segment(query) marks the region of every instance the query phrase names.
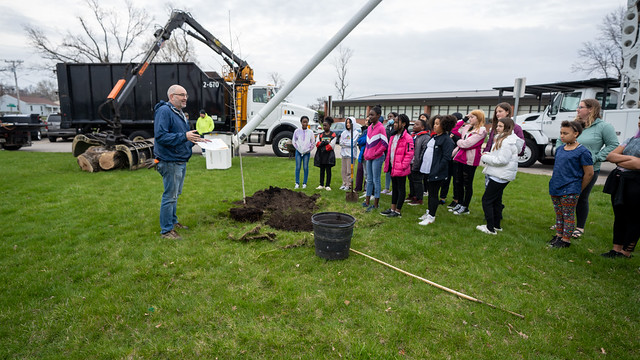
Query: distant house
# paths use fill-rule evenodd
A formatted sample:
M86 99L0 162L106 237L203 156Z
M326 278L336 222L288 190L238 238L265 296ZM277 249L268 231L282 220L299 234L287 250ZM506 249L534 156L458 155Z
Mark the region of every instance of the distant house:
M42 116L48 116L49 114L59 112L60 108L59 103L50 100L46 98L30 96L20 96L19 111L18 108L18 99L13 95L6 94L1 96L0 97L0 114L15 114L19 113L26 114L38 114Z

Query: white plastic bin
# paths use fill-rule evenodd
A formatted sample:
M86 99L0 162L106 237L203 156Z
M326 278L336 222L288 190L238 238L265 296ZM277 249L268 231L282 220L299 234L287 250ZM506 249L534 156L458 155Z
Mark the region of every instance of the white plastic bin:
M206 165L206 169L226 169L230 168L232 164L231 155L231 150L221 139L215 138L208 143L201 143L201 145L205 150Z

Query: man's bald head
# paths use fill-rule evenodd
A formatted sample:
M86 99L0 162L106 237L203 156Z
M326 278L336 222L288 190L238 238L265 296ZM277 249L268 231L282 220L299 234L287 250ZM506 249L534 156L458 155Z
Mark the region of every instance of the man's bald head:
M169 102L174 106L179 109L183 109L186 105L188 95L185 89L181 86L177 84L173 84L175 85L170 86L167 92Z

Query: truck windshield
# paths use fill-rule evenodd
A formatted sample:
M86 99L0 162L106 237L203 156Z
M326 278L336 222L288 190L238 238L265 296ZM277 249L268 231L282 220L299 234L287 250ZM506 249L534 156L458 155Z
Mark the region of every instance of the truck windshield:
M268 88L254 88L253 91L253 102L258 103L267 103L270 99L274 97L276 93L279 89L267 87Z
M562 103L559 110L561 112L575 112L581 100L582 92L573 92L571 93L566 93L563 98Z

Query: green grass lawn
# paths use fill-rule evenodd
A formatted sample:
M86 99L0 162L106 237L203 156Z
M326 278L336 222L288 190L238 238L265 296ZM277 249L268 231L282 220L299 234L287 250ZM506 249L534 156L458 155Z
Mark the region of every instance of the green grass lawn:
M334 168L334 192L321 191L320 211L340 211L357 217L351 247L407 271L492 304L525 315L525 320L485 305L464 300L353 253L344 261L326 261L314 255L313 234L277 231L277 242L240 242L232 240L256 225L231 221L227 212L242 195L238 157L230 170L206 170L204 157L196 156L189 161L186 182L177 208L180 221L192 228L181 231L183 241L160 239L158 217L162 189L161 176L152 170L81 173L71 154L0 151L1 205L0 294L0 358L66 358L74 359L115 358L373 359L482 358L509 359L640 359L640 275L638 258L613 260L598 256L611 248L612 212L607 194L597 185L590 198L591 210L585 235L568 249L547 249L555 216L547 190L548 177L522 174L506 188L503 232L491 237L474 229L484 221L480 204L484 178L478 170L470 216L455 216L440 207L435 224L425 227L416 225L425 208L404 206L402 219L386 219L377 213L365 213L359 203L347 203L339 185L339 167ZM282 158L244 157L244 170L247 195L270 186L293 187L294 161ZM311 168L308 194L313 194L319 178L318 168ZM387 208L391 197L383 195L380 208ZM286 247L306 241L308 246Z

